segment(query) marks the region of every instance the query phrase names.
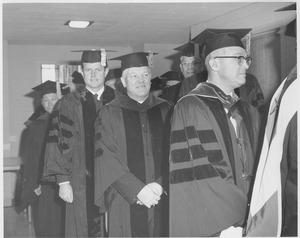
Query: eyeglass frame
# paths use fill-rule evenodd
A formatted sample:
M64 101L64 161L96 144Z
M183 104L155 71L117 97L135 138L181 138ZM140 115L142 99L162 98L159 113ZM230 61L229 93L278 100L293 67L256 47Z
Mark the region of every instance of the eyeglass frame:
M245 56L215 56L214 59L217 58L234 58L238 59L238 63L241 67L243 64L243 62L247 62L245 63L249 66L250 66L252 61L252 58L249 56L243 57ZM243 58L243 61L242 60Z

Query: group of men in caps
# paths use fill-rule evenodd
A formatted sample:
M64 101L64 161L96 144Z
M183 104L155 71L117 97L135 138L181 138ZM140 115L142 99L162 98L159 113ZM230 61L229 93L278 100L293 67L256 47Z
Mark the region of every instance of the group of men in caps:
M229 236L242 235L242 230L246 225L248 206L258 156L260 124L259 113L253 106L239 98L233 91L246 83L246 71L251 63L241 39L249 29L243 30L225 29L208 29L198 35L196 41L205 47L205 65L207 76L192 90L178 100L175 107L169 102L150 93L151 83L151 70L147 59L148 53L142 52L131 53L114 59L121 60L122 75L121 81L127 93L116 96L115 91L103 83L108 70L105 50L97 51L83 51L81 61L85 87L64 96L57 102L53 110L45 147L44 158L43 180L57 183L59 187L58 196L66 202L65 237L164 237L168 236L185 237ZM194 63L189 61L185 66Z

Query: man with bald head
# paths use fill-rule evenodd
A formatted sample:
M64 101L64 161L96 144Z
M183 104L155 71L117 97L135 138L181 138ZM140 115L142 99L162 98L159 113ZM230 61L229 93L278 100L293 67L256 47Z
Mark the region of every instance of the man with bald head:
M203 38L206 47L205 56L205 63L208 73L207 81L201 83L193 90L178 101L173 114L171 129L170 162L170 236L193 237L221 236L228 235L233 238L237 226L239 231L244 225L247 206L255 159L260 121L258 113L254 107L243 101L234 93L234 89L245 84L246 70L250 67L251 59L247 54L244 46L240 39L245 35L240 29L215 32L208 29L198 36Z

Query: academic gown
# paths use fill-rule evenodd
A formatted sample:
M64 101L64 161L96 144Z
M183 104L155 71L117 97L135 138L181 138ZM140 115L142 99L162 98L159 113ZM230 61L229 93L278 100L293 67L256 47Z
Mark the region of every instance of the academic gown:
M162 93L160 96L160 98L167 100L171 105L175 105L177 102L179 98L179 93L181 86L181 82L180 82L175 85L169 86L167 88L167 86L163 88Z
M246 73L246 83L239 88L238 87L235 91L239 97L248 102L253 106L258 109L264 104L264 98L263 93L257 78L253 75L249 73Z
M86 135L84 117L87 113L83 112L83 104L88 101L87 97L90 92L86 88L67 95L57 102L53 111L53 118L47 141L45 156L43 179L47 181L55 181L58 183L66 181L70 181L73 191L73 203L66 203L66 228L65 235L68 237L88 237L88 225L87 202L86 198L91 195L87 191L87 180L89 179L92 166L87 166L88 161L86 157L88 155L87 150L86 142L91 140L86 140ZM109 102L115 97L114 90L109 87L105 86L101 99L96 105L96 109L100 109L100 107Z
M201 72L193 75L187 78L184 78L181 84L181 86L179 94L179 98L183 97L196 87L200 82L205 82L207 79L207 70L205 70Z
M297 190L298 171L297 167L298 161L298 154L297 143L298 137L297 132L298 122L297 120L299 108L299 90L300 84L297 75L297 67L294 67L288 76L277 89L272 98L270 105L262 150L260 157L254 185L250 206L247 227L244 235L252 237L263 236L275 237L284 236L298 236L298 199Z
M137 200L137 195L146 184L153 182L158 182L167 192L168 180L168 126L170 109L170 105L165 101L150 94L148 98L141 104L132 99L127 96L121 96L102 108L99 113L95 126L96 136L95 150L96 155L95 168L95 202L100 208L102 212L108 212L108 233L109 237L139 237L168 236L168 198L164 193L158 205L149 209L145 206L135 204Z
M195 89L178 101L173 114L171 127L170 164L170 236L185 237L204 237L216 235L231 226L242 226L245 218L248 199L254 168L260 122L257 110L247 103L237 99L230 105L227 97L218 87L205 82L199 84ZM235 118L237 125L237 136L230 119L230 114ZM230 113L226 115L224 107L225 103Z
M37 237L61 237L64 233L64 214L65 204L58 196L58 188L55 183L45 182L41 181L41 178L43 166L44 152L48 129L49 125L50 115L49 113L45 113L30 124L27 140L28 141L27 148L24 179L23 206L33 205L33 219L35 230ZM41 195L37 196L33 191L41 184Z

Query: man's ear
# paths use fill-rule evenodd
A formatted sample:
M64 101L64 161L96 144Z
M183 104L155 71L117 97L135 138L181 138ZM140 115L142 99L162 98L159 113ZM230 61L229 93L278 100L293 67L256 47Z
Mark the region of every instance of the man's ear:
M109 71L109 68L107 66L105 69L105 77L106 77Z
M41 104L45 110L45 107L44 102L42 97L41 100Z
M121 78L120 78L122 83L125 88L126 88L126 82L124 78L123 77L122 75Z
M181 62L180 65L179 64L181 72L183 72L183 67Z
M215 59L211 58L208 63L210 68L214 71L218 71L218 65Z

